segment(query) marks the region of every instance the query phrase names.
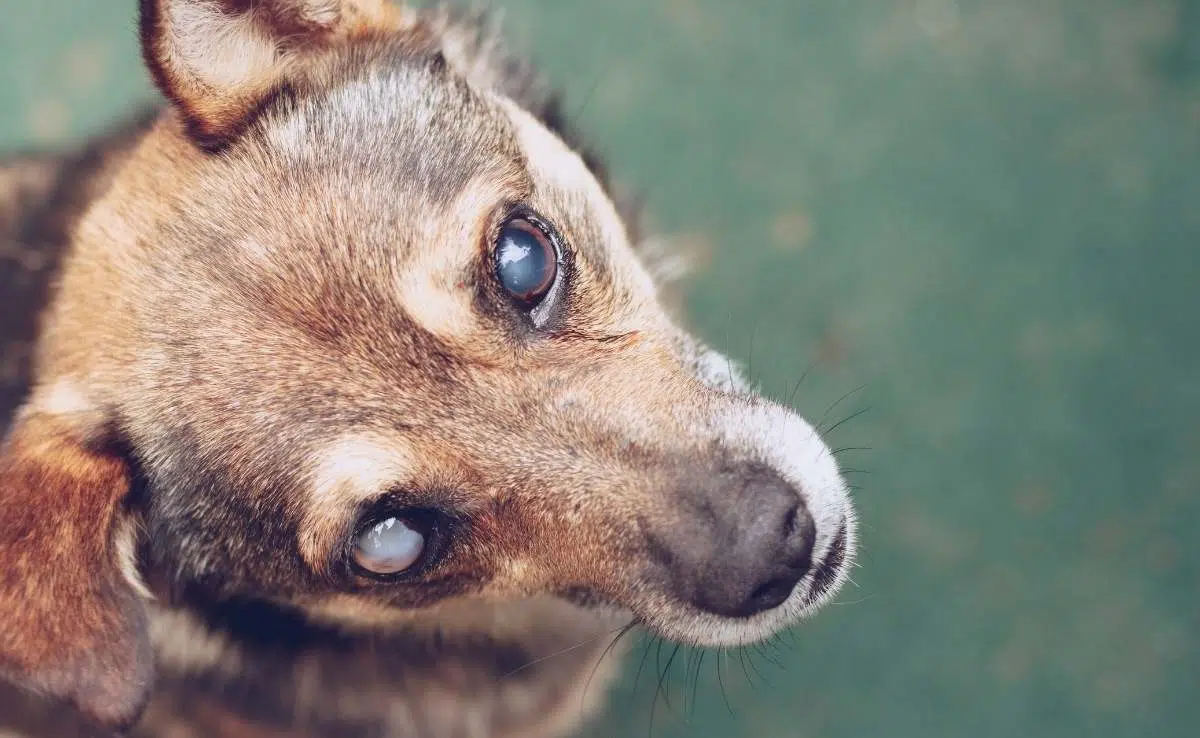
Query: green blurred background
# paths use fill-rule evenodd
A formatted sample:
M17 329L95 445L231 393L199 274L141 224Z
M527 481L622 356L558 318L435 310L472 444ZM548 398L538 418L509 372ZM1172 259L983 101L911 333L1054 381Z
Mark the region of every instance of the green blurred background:
M1188 736L1200 734L1200 190L1200 3L1175 0L498 0L510 34L567 93L567 108L609 157L619 178L643 193L654 224L700 256L685 298L696 330L749 366L767 392L786 399L807 370L792 402L826 427L867 408L832 431L832 445L871 449L845 452L863 518L861 567L837 604L744 667L736 654L721 658L727 710L711 653L699 667L681 651L650 721L657 681L654 649L635 685L640 644L605 717L586 735L679 737ZM59 144L95 131L152 93L138 62L131 1L0 0L0 147Z

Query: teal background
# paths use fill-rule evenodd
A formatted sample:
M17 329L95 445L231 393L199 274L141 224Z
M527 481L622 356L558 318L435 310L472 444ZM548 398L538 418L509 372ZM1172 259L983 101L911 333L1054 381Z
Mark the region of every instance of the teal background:
M654 649L635 688L640 644L604 718L586 735L679 737L1200 736L1200 298L1200 3L1177 0L571 0L500 0L509 32L567 92L567 107L610 159L618 178L643 192L654 225L697 254L698 267L686 290L687 311L696 330L745 363L769 393L792 401L826 427L867 408L832 431L832 444L871 449L843 452L863 515L861 567L836 604L743 667L735 653L721 658L727 710L711 652L693 677L688 654L680 652L650 721L657 680ZM152 93L137 59L131 2L0 1L0 147L59 144L95 131Z

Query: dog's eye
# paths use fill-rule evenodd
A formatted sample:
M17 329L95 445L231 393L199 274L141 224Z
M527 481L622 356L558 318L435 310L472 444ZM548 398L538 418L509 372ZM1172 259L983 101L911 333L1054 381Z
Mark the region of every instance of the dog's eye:
M495 273L503 289L524 308L531 309L539 304L554 285L558 270L558 255L555 247L547 233L528 219L518 217L508 221L500 230L495 246Z
M383 519L361 533L355 545L354 556L356 564L369 572L381 575L397 574L412 567L420 558L425 548L426 542L423 534L400 518L394 516Z

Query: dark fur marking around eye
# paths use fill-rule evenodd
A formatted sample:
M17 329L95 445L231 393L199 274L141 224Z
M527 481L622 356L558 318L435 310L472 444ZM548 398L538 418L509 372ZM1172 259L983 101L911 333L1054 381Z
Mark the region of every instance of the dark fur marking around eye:
M612 600L602 594L589 589L575 587L560 591L559 596L571 603L585 608L589 608L612 605Z
M555 334L554 338L567 341L584 341L610 345L625 345L635 342L640 335L640 331L630 331L614 334L604 334L575 330L566 330Z
M481 652L491 653L496 676L502 675L515 663L519 665L529 656L524 649L497 642L489 636L481 635L466 639L448 640L431 631L379 633L357 633L313 622L292 608L258 600L229 600L205 608L205 625L214 631L233 636L249 656L260 655L263 662L292 661L307 653L316 656L356 653L368 654L373 650L383 652L397 671L416 666L434 667L449 654L452 658L460 650L473 657ZM292 663L284 663L282 669L290 668Z

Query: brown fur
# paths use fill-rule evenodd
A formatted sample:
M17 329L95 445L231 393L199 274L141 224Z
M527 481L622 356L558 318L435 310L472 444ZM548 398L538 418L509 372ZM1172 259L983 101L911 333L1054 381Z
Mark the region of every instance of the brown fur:
M25 395L0 456L0 557L15 563L0 580L0 674L43 697L0 688L0 711L16 728L39 735L77 735L97 729L83 718L67 727L53 705L64 699L107 727L135 724L135 735L551 736L578 722L612 671L593 668L601 651L631 617L672 638L710 644L759 639L784 623L776 610L745 620L713 616L696 605L673 571L704 572L719 542L695 535L714 526L713 505L753 508L758 481L779 473L770 434L798 420L711 373L712 357L671 320L636 249L635 235L590 156L580 156L549 97L469 18L438 10L408 12L374 0L143 0L142 37L148 68L172 104L149 125L93 146L87 175L68 182L54 163L17 164L0 171L0 243L47 256L45 265L15 271L24 317L5 329L5 354L30 340L52 270L58 285L43 314L34 366L21 365L11 391ZM554 225L563 246L561 293L536 322L503 294L493 275L494 234L518 204ZM818 521L823 546L787 617L818 605L835 589L853 546L853 523L835 467L827 462L788 482ZM391 582L353 568L347 555L360 519L379 506L436 513L427 563ZM796 432L804 457L825 447Z
M106 723L122 724L131 721L141 707L150 677L152 657L142 609L116 563L111 536L130 485L125 463L114 455L88 448L95 441L76 437L74 431L56 418L34 415L19 419L16 431L8 438L0 466L0 488L20 503L18 509L6 513L0 533L0 555L6 563L0 582L0 607L8 615L0 639L0 670L35 688L67 696ZM60 617L61 609L70 609L71 617Z
M29 391L38 314L48 299L51 282L81 211L108 185L112 174L146 124L140 119L113 134L95 141L78 152L67 154L36 153L0 161L0 295L4 295L4 310L0 312L0 434L5 430L15 408Z

